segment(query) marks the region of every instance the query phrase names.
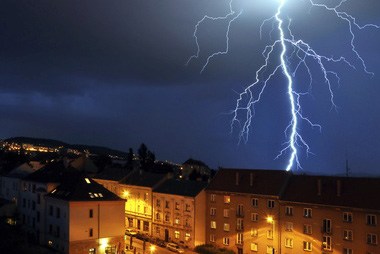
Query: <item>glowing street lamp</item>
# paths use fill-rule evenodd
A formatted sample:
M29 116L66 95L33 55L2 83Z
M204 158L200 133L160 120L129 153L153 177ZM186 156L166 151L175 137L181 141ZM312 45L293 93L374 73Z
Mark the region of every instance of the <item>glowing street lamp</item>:
M156 246L152 245L150 247L150 253L153 254L156 249Z

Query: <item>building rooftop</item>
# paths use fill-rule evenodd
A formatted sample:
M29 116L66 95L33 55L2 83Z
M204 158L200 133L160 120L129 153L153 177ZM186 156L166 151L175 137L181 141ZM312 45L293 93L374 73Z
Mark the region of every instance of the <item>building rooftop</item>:
M120 181L130 173L132 171L125 168L117 167L109 167L111 168L106 168L100 172L96 174L93 178L107 180Z
M167 175L165 174L160 174L152 173L141 170L134 170L119 182L122 184L138 186L155 188L153 187L155 187L166 179L167 179Z
M114 201L123 200L115 194L111 192L90 178L86 178L81 174L79 173L72 176L71 179L67 179L60 184L60 185L50 192L47 196L52 198L69 201Z
M290 173L280 170L262 170L256 169L252 170L242 169L222 169L224 168L218 170L216 174L206 189L206 190L217 191L222 191L236 193L242 193L264 195L276 196L280 196L283 190L288 178L290 177Z
M61 182L67 178L70 178L73 173L77 172L79 171L71 167L66 167L65 163L61 160L56 162L52 162L46 165L40 169L30 174L23 179L27 181L28 181L44 183L57 183Z
M285 201L335 206L360 208L380 210L379 194L380 178L370 178L348 177L324 176L293 175L288 182L288 185L281 199Z
M168 179L163 183L156 188L155 187L154 192L161 193L177 195L183 196L194 197L198 195L207 185L208 184L204 182L194 181L180 180Z

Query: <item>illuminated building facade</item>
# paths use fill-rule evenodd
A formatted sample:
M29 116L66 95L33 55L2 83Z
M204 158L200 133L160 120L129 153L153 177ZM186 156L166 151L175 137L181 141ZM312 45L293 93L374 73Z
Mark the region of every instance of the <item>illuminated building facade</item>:
M216 174L214 178L206 189L206 242L221 247L225 247L234 251L239 254L252 253L271 253L279 249L280 241L278 232L279 206L279 199L285 183L290 176L286 171L268 170L236 170L220 169Z
M192 248L205 243L205 203L206 197L204 189L208 183L169 179L153 190L153 229L152 236L158 238L167 242L172 241Z
M153 212L152 205L153 189L158 186L166 180L168 176L164 174L157 174L139 170L134 170L119 182L119 190L123 198L126 199L125 210L125 224L127 228L134 228L143 233L152 235L152 220Z

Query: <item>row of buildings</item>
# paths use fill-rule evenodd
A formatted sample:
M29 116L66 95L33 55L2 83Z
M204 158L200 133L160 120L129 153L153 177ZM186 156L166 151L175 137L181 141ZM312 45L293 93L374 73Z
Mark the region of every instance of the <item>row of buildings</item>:
M254 170L220 169L209 183L173 179L168 175L151 173L139 170L127 171L121 168L105 170L92 178L88 178L76 169L62 163L54 163L19 178L19 183L10 175L2 177L1 188L3 198L10 200L17 204L20 220L36 237L41 244L48 245L64 253L118 253L124 249L124 232L126 228L133 228L154 238L176 242L191 248L203 244L209 244L230 249L239 254L271 254L276 253L291 254L308 253L375 254L380 253L378 238L380 231L377 219L380 215L379 178L365 178L299 175L277 170Z

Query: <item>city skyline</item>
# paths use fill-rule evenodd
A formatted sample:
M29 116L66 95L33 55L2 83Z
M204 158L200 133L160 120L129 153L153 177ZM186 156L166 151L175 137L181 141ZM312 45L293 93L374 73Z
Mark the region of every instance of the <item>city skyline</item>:
M214 16L227 15L229 1L188 2L184 3L168 0L159 2L147 1L111 2L106 5L100 1L62 2L50 2L36 1L32 3L5 1L1 3L3 27L0 32L3 41L0 47L2 68L1 75L1 137L26 136L57 139L66 142L105 146L125 151L130 147L137 149L142 142L155 152L158 159L182 162L191 157L201 160L212 167L285 169L286 157L275 160L284 140L283 130L287 123L285 88L280 78L275 79L265 95L267 100L258 106L256 121L247 143L238 144L238 132L230 133L230 123L233 116L227 113L233 110L239 93L254 80L255 71L262 63L261 52L267 41L259 39L259 28L262 21L270 16L276 6L270 2L234 1L233 9L244 11L231 27L230 53L213 60L203 73L199 73L201 64L195 61L186 67L185 63L195 50L193 35L194 26L205 14ZM359 68L355 70L342 66L335 67L341 78L340 85L333 84L338 111L332 110L322 80L315 88L304 110L322 125L322 132L306 128L304 133L314 154L302 160L304 171L337 174L345 174L347 159L353 174L369 173L380 174L378 153L380 119L377 117L380 107L377 97L380 91L379 48L380 30L369 29L359 34L357 47L374 76L368 75ZM314 9L307 9L307 1L295 0L296 4L287 8L293 22L295 35L303 34L319 49L325 50L329 54L348 52L349 48L343 42L346 37L346 26ZM354 15L360 23L380 23L377 11L380 7L377 1L370 0L360 3L348 0L342 8ZM207 24L200 34L206 52L224 48L224 23L217 27Z

